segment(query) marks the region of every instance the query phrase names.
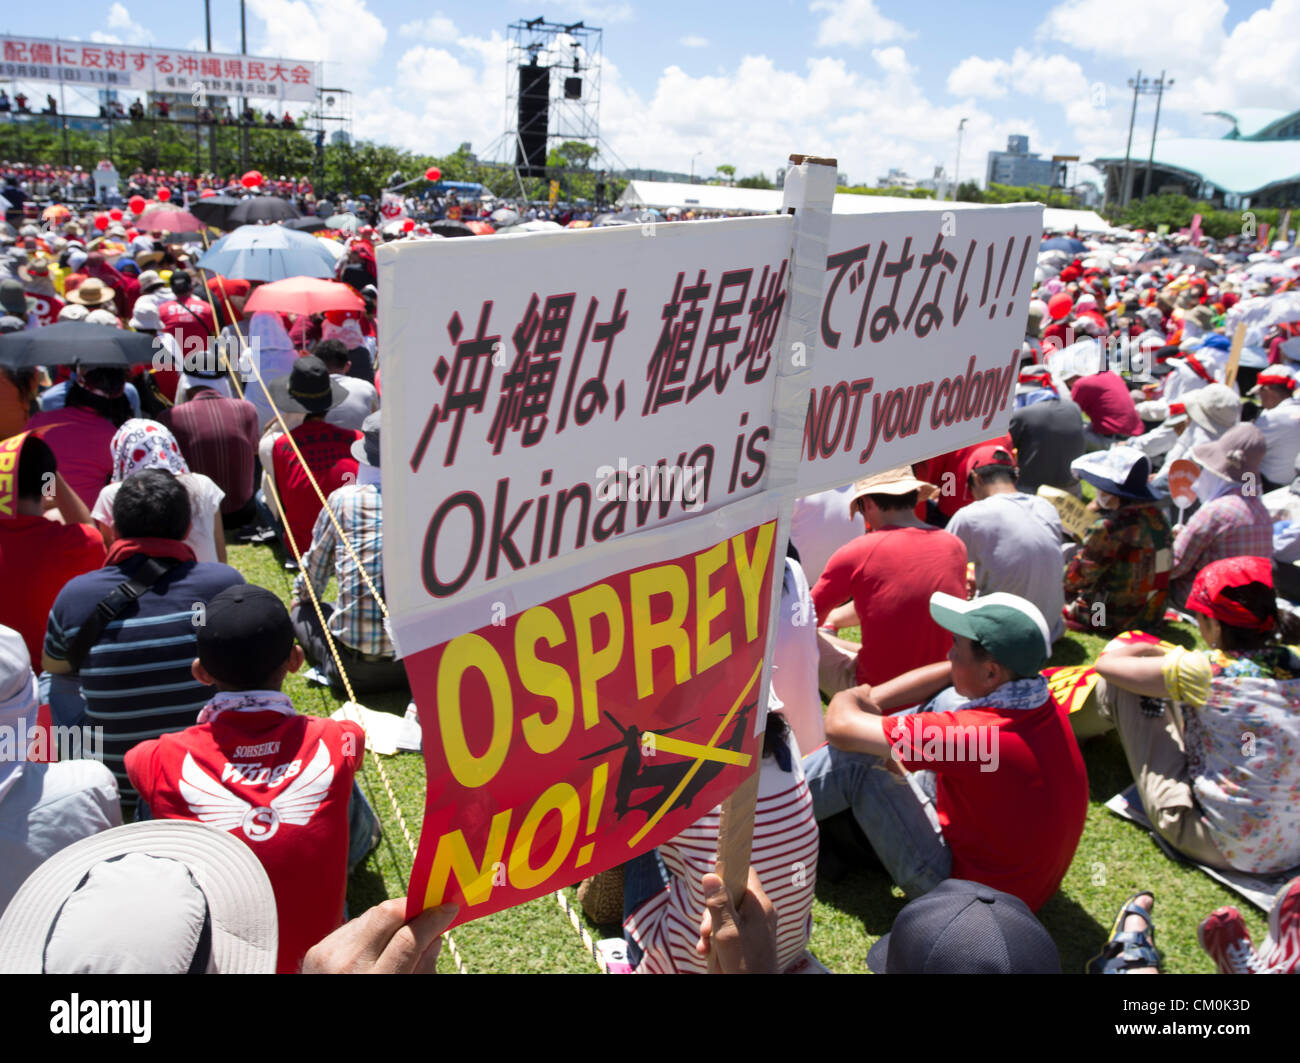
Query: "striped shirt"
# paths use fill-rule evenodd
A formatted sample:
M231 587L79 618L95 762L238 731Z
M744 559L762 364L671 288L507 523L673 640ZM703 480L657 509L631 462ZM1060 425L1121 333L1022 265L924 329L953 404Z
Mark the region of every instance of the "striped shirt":
M250 402L228 398L212 390L201 390L186 402L162 411L157 419L172 431L192 471L206 475L226 493L221 508L223 514L235 513L247 504L253 495L258 443L258 411Z
M773 756L763 758L755 817L751 862L778 916L777 965L783 971L800 958L810 938L819 844L819 833L796 742L791 738L793 772L783 772ZM629 914L624 926L645 953L637 973L706 973L706 960L696 952L701 917L705 909L701 877L715 870L720 814L720 806L658 849L670 877L669 886Z
M126 821L133 817L137 796L125 773L124 756L138 742L192 726L213 691L193 678L190 667L196 656L195 604L205 603L226 587L245 582L236 570L223 564L186 561L168 571L109 625L83 660L79 675L87 709L85 725L103 728L104 761L117 779ZM57 597L51 610L43 652L55 660L67 660L70 647L85 619L92 614L101 600L144 565L143 554L69 580Z
M297 598L307 601L306 580L310 582L318 597L323 597L331 576L338 575L338 603L328 622L330 632L348 647L360 653L392 657L396 653L383 625L383 616L378 603L362 579L362 568L377 592L383 594L383 568L382 497L379 484L348 484L328 495L328 511L323 507L314 525L311 545L303 557L303 570L295 580L294 591ZM330 518L330 511L334 514L361 563L361 569L343 544Z

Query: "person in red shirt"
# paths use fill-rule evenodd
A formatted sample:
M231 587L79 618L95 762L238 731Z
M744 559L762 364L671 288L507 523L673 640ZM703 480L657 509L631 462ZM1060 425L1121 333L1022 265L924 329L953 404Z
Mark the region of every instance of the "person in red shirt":
M219 367L208 362L209 352L214 363L218 354L213 343L217 330L212 310L208 303L193 294L193 282L191 276L183 270L178 270L171 275L170 283L174 298L159 303L157 310L163 330L174 338L186 367L194 365L204 371L216 371ZM154 379L169 401L175 402L180 373L177 369L155 370Z
M969 482L969 476L974 466L975 455L989 446L995 446L1014 454L1015 450L1010 434L1000 436L946 453L915 464L914 470L917 477L938 486L938 496L918 505L917 516L938 527L944 527L949 519L959 510L974 501Z
M918 499L936 496L938 488L913 477L909 468L901 466L857 482L849 511L862 510L869 531L833 553L811 594L819 623L819 684L828 696L859 684L880 684L912 669L942 660L949 643L946 633L929 618L928 603L933 591L965 595L967 551L960 539L917 519L913 511ZM861 645L837 637L824 627L831 612L851 599L862 630Z
M93 506L101 490L110 480L113 462L111 442L116 430L134 414L125 392L126 369L112 366L78 366L67 391L65 407L41 411L31 417L26 426L30 430L43 429L41 436L56 455L62 474L78 497L89 507Z
M929 601L932 619L955 636L946 662L919 669L890 683L844 691L832 698L826 717L827 746L805 757L804 766L818 821L850 809L895 882L912 898L951 877L975 881L1018 897L1036 911L1058 890L1076 851L1087 814L1088 784L1084 764L1064 709L1053 699L1041 671L1050 654L1047 622L1032 602L1001 592L969 601L937 592ZM885 715L892 707L938 694L922 711ZM879 768L906 775L904 786Z
M107 552L84 502L58 474L55 454L42 439L29 434L22 444L18 459L17 489L12 516L0 517L0 583L8 589L0 597L0 624L17 630L26 642L31 659L39 662L50 610L59 592L71 578L102 567ZM64 518L64 524L44 518L43 512L47 487L52 487L52 498ZM0 498L0 512L7 508Z
M311 543L314 525L323 505L322 498L347 483L356 483L359 464L352 454L352 444L362 437L359 432L340 428L325 422L325 415L347 397L347 391L331 374L323 362L314 356L306 356L296 361L289 375L269 383L266 388L281 412L301 412L307 415L302 424L277 439L272 449L273 480L285 526L285 546L292 557L294 544L299 554L306 552Z
M358 723L299 715L281 688L287 675L300 668L304 660L284 604L266 588L242 585L225 589L207 603L205 622L198 630L194 677L216 688L214 698L200 711L198 725L138 744L126 754L126 771L153 818L194 820L236 836L256 854L270 878L275 897L279 930L277 973L297 973L308 950L343 923L349 847L349 800L364 753L365 733Z
M1126 382L1117 374L1108 370L1083 376L1067 368L1064 374L1064 382L1070 389L1072 400L1089 419L1089 424L1085 429L1085 436L1092 449L1105 449L1114 444L1144 433L1144 426Z

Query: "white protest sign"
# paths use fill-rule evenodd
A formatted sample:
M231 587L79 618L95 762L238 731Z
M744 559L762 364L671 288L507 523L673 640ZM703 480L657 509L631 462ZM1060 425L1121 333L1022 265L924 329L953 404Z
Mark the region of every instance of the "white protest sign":
M1001 434L1008 423L1042 207L1019 205L837 216L809 207L804 214L389 245L378 251L384 309L385 437L401 463L401 488L388 500L385 571L395 636L403 653L416 652L480 617L491 601L514 613L563 592L574 581L568 557L582 551L591 579L611 573L627 559L614 540L716 511L769 488L771 460L797 461L796 495L848 482L871 470L909 463ZM808 304L790 317L787 274L796 242L804 265L797 292ZM785 453L769 453L778 426L784 426Z
M806 418L799 479L801 494L840 485L874 470L907 464L996 436L1008 425L1041 222L1041 206L1029 205L833 216L829 232L823 300L807 360Z
M574 578L568 556L632 533L712 512L763 490L774 395L773 346L781 321L793 221L779 216L718 222L679 223L388 245L379 249L383 341L385 469L402 487L385 496L385 579L397 641L406 654L440 641L454 625L445 611L455 602L469 602L487 588L513 612L570 588Z

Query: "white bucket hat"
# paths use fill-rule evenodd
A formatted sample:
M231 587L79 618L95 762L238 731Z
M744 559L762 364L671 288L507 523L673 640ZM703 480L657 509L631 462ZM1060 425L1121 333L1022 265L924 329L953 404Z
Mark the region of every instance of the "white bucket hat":
M23 883L0 918L0 973L273 973L276 967L278 935L275 898L268 876L252 850L231 835L197 823L175 820L135 822L90 836L52 855Z

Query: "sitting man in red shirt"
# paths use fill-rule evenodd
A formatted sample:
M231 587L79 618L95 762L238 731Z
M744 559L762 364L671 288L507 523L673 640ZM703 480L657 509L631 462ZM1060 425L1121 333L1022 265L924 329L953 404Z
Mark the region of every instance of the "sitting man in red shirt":
M961 540L918 519L913 512L919 499L934 498L939 489L915 478L905 466L862 479L855 485L849 513L861 509L869 530L834 552L811 593L819 624L824 626L833 610L851 599L862 631L861 645L840 638L824 627L819 632L819 685L828 696L860 684L876 685L916 668L942 660L950 642L945 632L931 620L928 604L933 591L965 596L967 551Z
M929 600L932 618L955 636L947 660L875 687L861 686L832 697L825 722L829 745L804 758L805 773L819 822L849 808L896 883L912 898L950 877L971 880L1015 895L1036 911L1056 892L1073 858L1087 816L1088 786L1084 764L1064 710L1054 701L1040 672L1051 652L1047 622L1032 602L1000 592L970 602L938 592ZM922 711L885 715L890 708L936 695ZM889 773L904 774L903 784Z
M298 715L289 697L280 691L286 675L301 668L305 656L294 640L292 622L281 600L264 588L240 584L212 597L198 631L194 677L218 690L191 728L138 744L126 754L126 772L154 818L196 820L243 840L260 859L275 892L279 929L278 973L296 973L307 950L343 922L349 848L349 800L364 751L365 733L357 723Z
M276 440L272 450L273 478L285 526L285 546L292 556L294 544L299 554L305 553L311 544L314 525L323 505L323 498L344 485L356 482L359 464L352 452L352 446L361 437L359 432L340 428L325 422L325 414L347 398L348 393L319 358L306 356L296 360L289 375L269 383L267 389L277 407L283 412L301 412L307 415L301 424ZM301 462L293 444L302 455Z

